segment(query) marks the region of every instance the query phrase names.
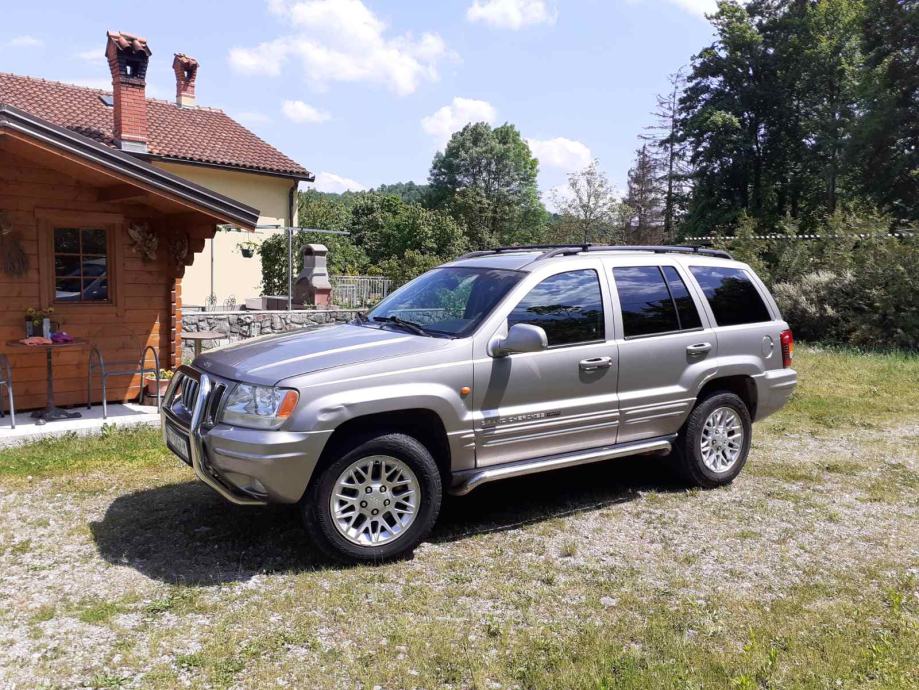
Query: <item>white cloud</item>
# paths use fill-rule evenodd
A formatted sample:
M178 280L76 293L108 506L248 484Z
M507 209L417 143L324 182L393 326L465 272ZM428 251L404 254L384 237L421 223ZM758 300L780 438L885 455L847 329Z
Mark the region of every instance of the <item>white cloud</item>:
M644 3L653 2L657 4L664 2L671 5L674 5L687 12L702 18L707 14L712 14L717 11L717 0L629 0L629 2L636 3ZM743 6L750 0L738 0Z
M542 24L555 24L557 14L554 10L550 10L545 0L474 0L472 5L468 7L466 14L467 20L474 22L481 21L493 27L517 30L529 25Z
M235 119L241 123L250 125L267 124L272 121L268 115L258 112L240 112L235 114Z
M329 120L330 116L327 112L318 110L318 109L300 100L285 100L282 104L281 110L285 117L296 123L303 124L317 124Z
M559 168L566 172L574 172L580 170L589 165L593 157L589 148L581 142L563 137L557 137L552 139L544 140L528 139L527 142L533 154L539 161L541 167L548 167Z
M482 122L493 123L497 116L497 110L487 101L458 97L454 97L451 104L442 107L430 115L422 118L421 123L425 132L435 137L438 147L444 147L452 134L470 122Z
M316 174L312 187L318 191L324 192L341 193L347 191L362 191L367 189L366 186L355 180L329 172L324 171Z
M436 33L423 33L418 39L409 33L394 35L383 22L359 0L268 0L269 10L293 29L290 33L252 47L235 47L229 51L229 61L232 67L242 73L278 76L288 60L299 60L304 76L313 85L322 88L330 82L368 82L384 85L401 96L414 92L423 80L438 79L437 64L448 54L444 41Z
M44 46L44 41L31 35L21 35L13 38L8 42L8 46L12 47L27 48L35 48Z
M77 52L73 55L78 59L87 63L102 64L106 64L107 61L104 52L104 50L96 48Z

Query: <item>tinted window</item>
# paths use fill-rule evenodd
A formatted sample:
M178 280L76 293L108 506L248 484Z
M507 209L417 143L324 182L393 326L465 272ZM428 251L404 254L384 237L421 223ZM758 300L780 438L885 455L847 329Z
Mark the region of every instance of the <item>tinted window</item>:
M692 266L690 270L700 285L711 307L717 324L723 326L770 321L771 317L758 292L747 274L739 269L703 266Z
M692 329L701 327L701 320L697 309L682 279L675 268L671 266L664 266L662 269L677 311L681 329Z
M626 337L674 331L679 330L679 321L669 291L658 266L645 267L619 267L613 269L614 276L623 316L624 333Z
M562 273L545 279L530 291L508 316L508 326L524 323L542 327L547 334L549 347L554 346L601 340L605 338L602 300L598 276L595 270L580 270Z

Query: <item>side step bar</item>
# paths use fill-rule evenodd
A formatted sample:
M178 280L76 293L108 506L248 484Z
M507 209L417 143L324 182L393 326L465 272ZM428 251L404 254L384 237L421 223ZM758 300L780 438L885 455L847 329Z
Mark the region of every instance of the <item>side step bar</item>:
M509 478L640 454L663 454L669 451L677 435L673 434L656 438L554 455L459 472L453 474L453 483L449 491L453 495L465 495L482 484Z

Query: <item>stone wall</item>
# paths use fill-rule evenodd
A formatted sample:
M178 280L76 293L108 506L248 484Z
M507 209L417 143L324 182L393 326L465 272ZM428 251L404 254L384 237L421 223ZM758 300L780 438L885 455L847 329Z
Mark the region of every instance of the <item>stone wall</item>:
M183 312L182 319L183 332L217 331L225 334L227 338L203 344L203 350L248 338L303 329L313 330L327 326L349 322L355 317L359 310L295 310L293 311L235 311ZM187 360L193 349L187 342L183 350Z

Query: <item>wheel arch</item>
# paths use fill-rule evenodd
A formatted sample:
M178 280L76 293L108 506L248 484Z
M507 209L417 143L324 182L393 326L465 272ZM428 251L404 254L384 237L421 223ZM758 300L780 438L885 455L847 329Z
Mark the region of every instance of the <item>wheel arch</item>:
M704 384L697 395L697 403L716 393L727 391L738 395L747 407L751 419L755 419L758 400L756 383L752 376L745 374L737 374L726 376L722 376L711 379Z
M444 421L437 412L426 408L407 408L356 416L341 423L333 432L325 444L311 479L319 474L318 470L326 466L345 447L354 442L355 438L366 438L373 435L388 433L402 433L416 439L425 446L435 461L445 484L449 478L451 470L451 451Z

